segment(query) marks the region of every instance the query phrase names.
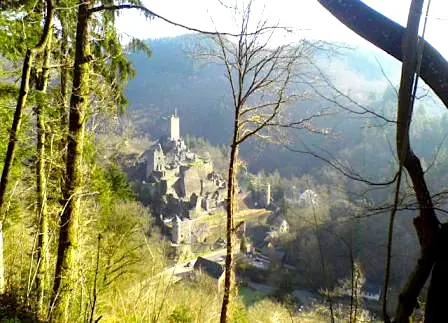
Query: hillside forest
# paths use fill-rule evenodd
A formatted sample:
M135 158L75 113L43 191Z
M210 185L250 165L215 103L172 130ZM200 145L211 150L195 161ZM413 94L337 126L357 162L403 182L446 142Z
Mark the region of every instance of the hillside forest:
M238 32L193 29L156 14L141 0L78 0L5 0L0 3L0 322L444 322L448 264L447 243L448 123L447 106L448 61L419 32L424 23L424 0L411 0L407 27L401 26L357 0L318 0L319 4L350 29L369 42L365 47L305 38L295 43L277 44L273 35L295 32L255 14L257 1L219 1L223 11L233 13ZM117 17L128 10L140 11L150 23L158 18L184 28L184 36L146 39L124 38L117 26ZM195 194L186 174L205 171ZM216 181L220 197L204 194L206 181ZM180 224L188 228L188 238L180 234Z

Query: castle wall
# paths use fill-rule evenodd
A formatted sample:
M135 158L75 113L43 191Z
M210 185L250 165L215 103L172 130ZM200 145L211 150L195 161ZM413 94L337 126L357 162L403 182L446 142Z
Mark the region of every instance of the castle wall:
M178 221L176 220L173 225L171 232L172 241L177 244L182 243L186 243L186 244L198 242L203 242L212 232L221 232L223 229L219 227L210 228L209 224L205 222L188 220L184 221Z
M189 168L184 170L182 174L182 178L184 185L184 195L186 198L190 198L190 197L193 193L199 196L201 193L201 177L197 168L195 167L191 167Z

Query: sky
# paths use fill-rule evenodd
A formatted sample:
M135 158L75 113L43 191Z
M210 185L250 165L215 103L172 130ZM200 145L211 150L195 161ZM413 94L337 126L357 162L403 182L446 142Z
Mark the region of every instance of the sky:
M367 42L346 27L330 14L315 0L254 0L256 16L262 16L272 23L294 28L295 32L286 36L280 36L275 40L279 42L297 40L303 38L320 39L328 41L335 41L344 42L351 45L370 46ZM143 0L147 8L162 16L178 23L203 30L226 32L235 32L235 22L230 10L224 10L219 0ZM189 31L169 24L159 20L146 21L141 14L132 9L122 12L118 21L118 26L125 40L130 36L142 39L153 38L172 37L188 33ZM448 43L446 39L448 28L448 0L432 0L429 13L425 38L444 56L448 59ZM411 0L362 0L368 5L400 24L405 25ZM225 4L233 4L236 0L220 0Z

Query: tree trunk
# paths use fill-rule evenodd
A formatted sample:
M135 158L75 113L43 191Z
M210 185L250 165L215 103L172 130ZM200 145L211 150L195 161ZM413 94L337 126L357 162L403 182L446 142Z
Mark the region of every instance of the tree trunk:
M438 220L435 213L430 193L425 180L423 170L419 159L412 150L409 137L409 130L412 118L413 108L413 92L419 57L417 48L419 23L423 7L423 0L413 0L409 13L408 24L403 41L403 64L398 103L396 140L399 162L407 171L411 179L419 208L419 216L414 220L421 247L421 256L415 269L401 292L395 318L395 322L408 322L417 304L417 298L429 275L434 262L434 242L439 229Z
M16 107L11 128L7 150L4 161L2 176L0 182L0 294L3 294L5 290L5 284L3 254L3 230L2 232L4 218L5 216L3 208L5 201L5 197L8 186L11 168L14 160L15 147L17 142L21 124L22 113L26 106L28 94L30 89L30 73L36 55L44 50L52 29L54 9L52 0L46 0L46 14L43 32L38 44L33 48L26 51L22 69L20 89Z
M236 194L236 177L238 165L238 145L239 113L239 109L236 109L235 118L234 131L231 148L230 157L228 176L227 219L227 248L225 268L225 273L224 292L220 318L220 322L224 323L229 321L231 317L231 312L229 308L234 291L235 278L233 252L234 242L234 217L236 206L235 200Z
M63 16L60 17L62 33L61 46L61 65L62 63L60 78L60 83L61 107L61 127L63 139L66 134L67 128L67 116L70 104L69 88L70 68L69 66L70 62L69 55L70 55L68 35L68 28L67 17ZM61 147L64 150L66 147L64 140L62 140Z
M396 313L395 322L408 322L417 302L417 298L427 279L433 266L435 258L436 239L439 231L439 224L434 210L430 193L427 187L420 161L410 148L409 141L409 129L412 113L412 107L401 104L406 109L398 113L398 123L397 136L397 145L400 162L408 172L411 178L419 207L419 215L414 222L421 246L421 256L414 270L411 274L399 297L399 303ZM407 59L410 64L408 68L414 68L415 73L416 60L405 56L410 54L415 55L418 35L414 32L412 43L408 40L403 42L407 30L398 24L372 9L359 0L317 0L346 26L370 42L404 63ZM423 51L420 70L420 75L427 84L431 87L448 108L448 62L426 41L420 39L423 43ZM421 14L422 4L420 0L418 11L413 2L412 14ZM427 306L427 311L433 307ZM433 279L431 285L435 284ZM428 296L428 301L432 300Z
M66 177L63 193L63 199L64 203L60 221L60 227L54 285L54 309L50 319L56 322L65 322L69 320L68 312L72 291L74 287L75 253L78 242L78 226L80 207L80 193L82 182L81 170L86 111L87 107L89 90L89 52L88 33L89 11L90 2L79 0L76 40L73 82L69 116L69 132L67 138Z
M40 101L36 107L36 127L37 131L36 150L36 185L37 215L39 220L37 253L38 251L37 266L37 273L36 280L38 296L38 313L44 318L44 299L46 287L48 262L48 233L49 221L47 211L47 190L45 166L45 141L46 139L44 115L45 109L45 102ZM47 92L47 87L49 79L49 66L51 46L51 32L43 55L43 64L42 71L37 83L36 89L44 94Z
M414 187L414 191L419 205L419 216L414 219L414 225L418 234L421 246L421 255L413 271L408 278L407 282L403 288L399 296L399 301L395 316L395 322L409 322L409 318L412 314L417 304L417 299L421 291L431 272L434 262L434 243L438 230L438 221L433 206L430 194L425 181L423 172L420 161L413 153L407 159L404 165L410 176Z

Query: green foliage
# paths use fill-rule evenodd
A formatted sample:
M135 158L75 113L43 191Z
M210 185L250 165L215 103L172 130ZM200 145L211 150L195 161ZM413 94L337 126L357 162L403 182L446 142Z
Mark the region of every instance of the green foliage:
M38 2L31 0L26 0L22 1L3 1L0 5L0 53L2 57L7 59L9 62L14 64L23 58L27 49L36 45L39 39L41 32L41 28L40 23L43 19L42 12L42 2Z
M194 318L192 314L186 306L180 306L174 309L173 313L168 317L168 322L171 323L190 323L194 322Z
M152 51L150 47L147 42L141 40L136 38L132 38L132 39L127 46L127 49L132 52L141 52L147 56L149 59L152 55Z
M16 85L7 83L0 83L0 98L16 98L18 94L18 88ZM0 71L1 73L1 69Z
M266 295L258 291L255 291L247 287L242 286L238 288L238 295L247 307L249 307L266 298Z
M18 134L18 139L19 143L16 148L15 157L16 160L13 164L11 168L10 182L14 183L22 177L28 178L30 171L25 168L34 164L34 143L29 138L31 135L28 129L29 129L31 122L29 115L22 118L22 124L23 126L21 130ZM9 139L9 134L12 122L14 102L9 99L4 99L0 98L0 124L5 126L0 127L0 173L3 169L4 156L5 157ZM13 184L8 189L12 189Z
M102 239L100 252L103 272L102 273L102 281L105 287L109 286L120 278L124 278L131 279L133 274L144 273L144 265L147 261L149 254L147 247L147 239L146 235L150 230L150 216L146 209L136 202L118 202L112 207L111 211L107 216L100 219L99 224L99 229Z
M134 200L134 194L131 187L127 181L126 174L120 170L120 168L115 164L111 163L103 167L95 164L92 174L92 188L99 196L99 201L103 211L107 213L115 201L127 201Z
M0 124L9 126L5 127L3 125L0 129L0 171L2 170L4 157L6 153L6 149L8 144L9 128L12 121L12 109L9 108L12 104L11 100L5 100L0 97Z
M243 254L244 253L247 251L248 243L247 239L245 234L243 234L242 238L241 236L240 246L240 250Z
M186 135L185 140L186 145L194 152L198 155L204 158L209 159L213 162L214 170L223 175L227 176L228 163L228 159L229 149L224 146L214 146L207 140L205 138Z
M234 308L232 320L232 322L237 323L250 323L250 322L247 316L247 310L243 304L237 299L232 305Z
M127 81L135 76L135 71L120 42L119 35L115 25L116 21L115 17L116 13L112 11L105 11L101 16L97 16L93 23L96 28L93 28L94 40L91 45L92 56L94 57L92 64L92 68L96 73L92 74L92 93L95 93L102 104L98 106L102 113L115 115L124 113L128 103L124 90L127 84ZM143 52L147 58L151 55L151 51L148 45L137 39L133 39L128 46L130 50L139 51ZM128 3L134 2L140 5L140 1L128 1Z
M115 164L109 164L105 172L105 179L110 185L110 189L113 193L116 198L123 200L134 200L134 194L127 180L126 174Z

